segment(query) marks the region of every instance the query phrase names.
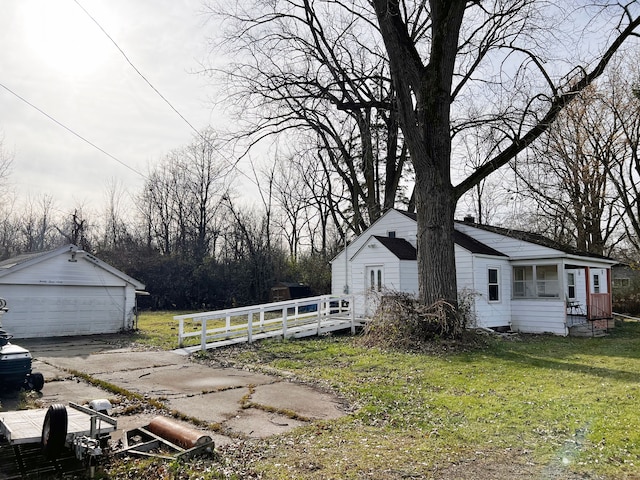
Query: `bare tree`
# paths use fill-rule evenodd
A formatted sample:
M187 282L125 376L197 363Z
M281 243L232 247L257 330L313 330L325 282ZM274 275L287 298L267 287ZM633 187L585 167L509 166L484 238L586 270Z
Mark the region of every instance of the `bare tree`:
M527 187L519 193L529 198L529 204L538 204L545 217L546 227L539 231L585 251L601 255L609 252L604 251L610 239L617 230L619 218L615 213L615 201L605 166L611 163L611 157L617 157L619 131L612 122L613 118L604 114L596 86L591 86L579 94L576 98L556 119L544 136L544 140L536 144L531 157L528 161L514 164L514 168L519 181Z
M489 2L470 2L466 0L432 0L423 3L405 0L293 1L278 0L271 2L235 1L225 17L235 27L225 40L240 61L229 74L236 84L249 86L240 90L246 102L235 99L254 122L252 131L258 137L295 128L312 132L320 142L322 154L344 181L353 213L353 224L363 224L358 204L371 205L372 192L359 174L370 170L367 129L380 112L392 112L402 130L393 159L398 166L406 145L415 174L415 203L418 221L419 298L426 305L441 300L456 304L457 294L453 240L453 216L460 196L478 185L493 172L508 164L537 140L572 99L601 75L620 46L638 34L640 5L635 0L622 5L596 1L582 8L578 2L544 2L533 0L496 0ZM464 165L466 160L457 145L470 128L493 142L484 159L455 186L451 173L454 158ZM380 144L387 148L394 144L390 130ZM354 138L359 138L358 148L352 148ZM344 161L356 157L360 163Z
M637 55L631 57L611 74L602 86L598 98L598 117L609 119L607 123L615 135L603 159L606 170L616 198L616 205L625 231L625 240L631 244L636 254L640 253L640 97L634 83L635 79L640 78L640 69Z
M0 199L6 196L7 192L6 188L8 179L12 170L14 155L6 150L4 143L4 135L0 132Z
M122 183L115 179L111 179L107 184L105 193L106 205L104 215L104 221L101 245L103 249L107 249L114 250L122 246L124 242L129 240L131 236L129 222L125 219L127 206L125 203L125 198L127 194L123 187Z
M527 161L514 165L520 183L526 187L517 193L527 198L527 204L541 212L532 217L537 230L586 251L599 254L609 254L623 242L630 244L638 251L638 199L640 178L637 152L640 139L640 103L633 93L633 82L638 74L637 57L627 54L619 57L606 74L597 83L582 91L576 98L558 117L533 150L534 156Z
M191 144L170 152L149 174L144 190L137 199L138 208L144 220L148 246L156 246L165 255L177 254L193 256L198 262L213 251L212 244L220 233L216 225L221 199L226 193L230 179L228 166L221 159L215 133L208 129L195 136Z
M322 153L317 159L325 164L324 173L340 178L348 193L341 204L352 213L346 220L353 231L359 233L383 211L396 205L399 182L406 168L407 158L399 128L397 112L393 107L395 94L389 78L387 62L374 25L372 12L346 8L338 2L329 2L280 0L269 2L249 1L211 2L223 5L221 12L211 5L212 13L220 15L228 26L221 42L235 60L225 70L227 99L238 107L241 130L253 144L266 136L285 133L299 145L315 144Z
M20 250L24 252L38 252L47 250L55 246L56 226L56 221L54 217L54 199L49 195L43 195L35 198L31 197L27 198L20 221L21 244Z
M220 233L216 225L220 212L221 199L227 192L229 180L229 167L225 162L221 161L218 141L216 133L211 129L206 129L197 136L192 143L185 148L182 155L181 167L186 174L183 199L186 206L186 215L191 243L191 250L196 259L200 261L214 250L212 247Z

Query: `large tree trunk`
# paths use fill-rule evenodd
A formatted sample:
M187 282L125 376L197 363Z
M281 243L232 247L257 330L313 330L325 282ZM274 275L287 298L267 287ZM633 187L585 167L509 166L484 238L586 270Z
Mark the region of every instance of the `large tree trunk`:
M418 250L419 298L426 306L443 299L456 307L457 301L456 268L455 264L453 234L456 199L450 176L451 147L450 120L451 88L460 28L466 4L466 0L431 0L432 39L429 63L424 65L401 17L398 3L387 0L375 0L374 4L384 42L389 55L391 72L397 94L400 123L408 146L416 177L415 194L418 231L417 238Z
M456 306L457 298L456 269L455 264L453 234L455 202L451 186L442 186L438 175L431 171L420 169L421 174L416 174L416 204L418 231L417 239L418 251L419 299L426 305L430 305L439 300L444 300Z

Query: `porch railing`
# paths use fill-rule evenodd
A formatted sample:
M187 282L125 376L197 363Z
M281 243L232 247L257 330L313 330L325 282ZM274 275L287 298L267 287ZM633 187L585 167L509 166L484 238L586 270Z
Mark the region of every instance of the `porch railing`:
M612 312L611 295L608 293L593 293L589 295L589 301L587 307L587 320L595 320L608 318L612 318Z

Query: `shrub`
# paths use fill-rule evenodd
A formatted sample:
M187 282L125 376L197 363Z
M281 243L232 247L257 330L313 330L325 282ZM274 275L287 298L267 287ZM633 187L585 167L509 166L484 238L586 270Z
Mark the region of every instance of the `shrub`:
M378 346L384 348L394 348L406 350L421 349L424 343L437 338L459 338L463 333L468 325L474 324L472 294L461 292L458 307L442 300L428 306L421 304L413 295L399 292L387 292L379 298L379 306L374 316L365 328L363 342L369 346Z

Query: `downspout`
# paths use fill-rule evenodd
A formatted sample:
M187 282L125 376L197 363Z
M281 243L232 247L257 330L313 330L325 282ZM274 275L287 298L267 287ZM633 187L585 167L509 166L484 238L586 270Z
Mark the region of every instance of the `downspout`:
M567 306L568 296L568 290L567 273L566 268L567 266L565 260L563 259L560 264L558 268L558 274L560 281L560 286L562 294L561 298L563 299L564 307L563 311L564 313L564 330L565 336L569 336L570 332L568 324L568 316L567 312L568 310ZM575 282L575 275L574 277L574 284Z
M343 293L346 295L349 294L349 288L348 267L348 251L347 236L345 231L344 243L345 243L344 255L345 253L345 284L343 289Z
M607 290L609 301L608 300L609 306L609 312L611 316L612 319L613 317L613 309L612 300L613 296L611 274L611 267L610 267L606 269L607 273ZM607 320L607 329L609 326L609 320Z
M591 314L591 310L590 305L591 307L590 286L590 267L586 266L588 267L585 267L585 271L586 299L586 310L587 320L590 320Z
M127 319L126 320L127 300L127 284L125 281L124 290L124 295L123 316L123 322L122 331L125 332L127 331L127 327L126 323Z

